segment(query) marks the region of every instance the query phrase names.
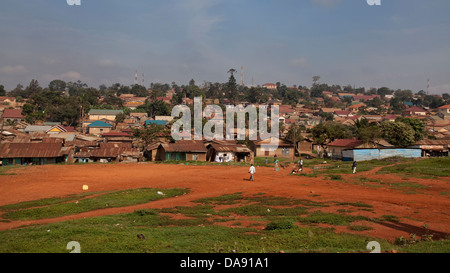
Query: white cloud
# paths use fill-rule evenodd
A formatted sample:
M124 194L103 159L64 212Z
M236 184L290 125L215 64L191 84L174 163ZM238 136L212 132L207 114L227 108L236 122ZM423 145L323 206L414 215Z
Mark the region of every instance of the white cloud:
M47 74L42 77L47 81L51 81L57 79L63 80L66 81L76 81L81 80L81 82L83 78L82 75L78 72L74 71L70 71L65 73L57 75L51 74Z
M28 71L27 70L23 65L20 65L12 66L7 65L0 68L0 74L11 75L19 75L24 74Z

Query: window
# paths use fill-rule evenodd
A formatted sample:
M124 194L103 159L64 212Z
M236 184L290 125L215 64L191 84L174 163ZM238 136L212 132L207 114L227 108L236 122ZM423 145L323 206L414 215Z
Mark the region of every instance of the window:
M284 156L288 156L289 154L289 148L282 148L282 155Z
M198 159L198 154L192 154L192 160L197 161Z

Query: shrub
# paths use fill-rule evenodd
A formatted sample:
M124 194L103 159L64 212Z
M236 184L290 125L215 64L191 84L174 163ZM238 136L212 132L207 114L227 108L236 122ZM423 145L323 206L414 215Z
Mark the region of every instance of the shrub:
M292 221L288 220L278 220L270 222L266 225L266 230L281 230L290 229L294 227L294 225Z

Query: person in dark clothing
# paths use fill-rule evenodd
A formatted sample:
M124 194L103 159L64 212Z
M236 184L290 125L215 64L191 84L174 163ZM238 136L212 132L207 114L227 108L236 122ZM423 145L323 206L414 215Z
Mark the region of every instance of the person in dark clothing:
M354 161L352 167L353 174L355 174L356 173L357 163L358 162Z

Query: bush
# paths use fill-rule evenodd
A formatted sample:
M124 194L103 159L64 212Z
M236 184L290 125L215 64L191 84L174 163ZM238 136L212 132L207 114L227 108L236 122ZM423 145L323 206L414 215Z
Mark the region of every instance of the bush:
M273 221L268 223L266 226L266 230L281 230L290 229L294 227L294 225L292 221L286 220L276 220L278 221Z

